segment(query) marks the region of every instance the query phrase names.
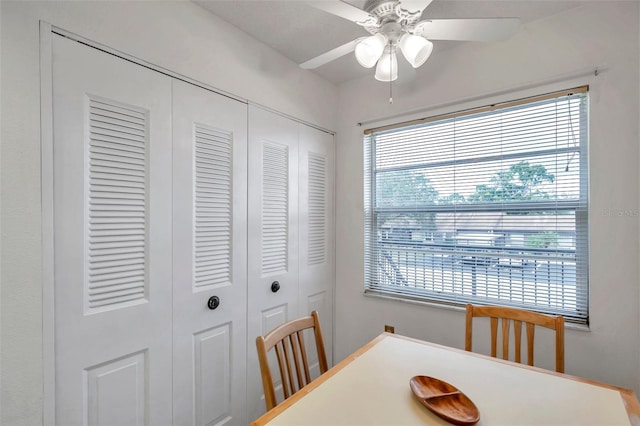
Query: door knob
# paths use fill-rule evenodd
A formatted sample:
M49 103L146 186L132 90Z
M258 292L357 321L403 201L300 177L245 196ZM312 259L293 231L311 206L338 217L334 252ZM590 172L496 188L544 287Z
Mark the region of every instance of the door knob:
M208 308L212 310L216 309L219 305L220 304L220 300L218 296L211 296L208 300L207 304Z
M280 285L278 281L274 281L271 285L271 291L275 293L276 292L280 289Z

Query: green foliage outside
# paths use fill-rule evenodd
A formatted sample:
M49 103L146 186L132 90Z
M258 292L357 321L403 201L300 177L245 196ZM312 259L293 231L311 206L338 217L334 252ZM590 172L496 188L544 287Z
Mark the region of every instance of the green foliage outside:
M427 204L434 204L438 196L438 192L434 189L429 180L423 173L416 171L387 172L376 181L376 203L378 207L412 207ZM394 222L395 227L408 229L413 228L420 228L424 230L435 230L435 213L400 213L402 214L386 215L380 218L383 222Z
M488 184L476 185L476 191L466 198L457 192L446 196L439 196L438 192L431 184L430 180L420 171L416 170L387 172L378 174L376 184L376 207L407 208L438 204L445 205L468 203L483 203L515 201L545 200L550 198L549 194L539 189L540 184L555 182L555 175L548 172L544 166L540 164L531 165L527 160L511 165L508 169L496 172ZM378 219L385 223L393 222L395 228L419 228L432 233L436 230L435 213L418 213L406 212L395 214L384 215ZM548 232L531 235L526 241L527 246L538 248L553 247L557 246L557 234Z
M409 207L417 205L431 204L438 198L438 192L434 189L429 180L423 173L416 171L400 171L396 172L390 172L379 176L376 189L376 198L377 206L382 207Z
M376 202L378 207L407 207L440 204L484 203L489 202L543 200L551 198L547 193L539 189L539 185L547 182L552 184L555 180L555 175L548 172L544 166L540 164L531 165L526 160L512 165L506 170L498 171L491 179L489 183L476 186L476 191L466 199L463 195L456 193L440 197L438 192L431 184L429 179L421 172L416 170L404 171L396 171L379 174L376 184Z
M534 248L556 248L558 244L558 234L554 232L550 231L545 231L528 236L525 243L527 247Z
M491 179L491 184L476 185L476 192L469 197L469 202L521 201L549 199L549 195L545 192L538 189L537 186L545 182L553 183L556 177L547 171L543 165L531 165L525 160L511 166L506 170L497 172Z
M466 201L464 196L456 192L447 196L442 197L438 198L438 204L461 204L465 202Z

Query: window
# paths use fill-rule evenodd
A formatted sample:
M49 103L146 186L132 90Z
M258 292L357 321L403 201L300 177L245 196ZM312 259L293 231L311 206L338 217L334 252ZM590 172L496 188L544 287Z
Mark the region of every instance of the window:
M469 303L513 306L551 314L562 314L569 322L588 323L587 147L588 133L588 97L587 86L557 93L365 131L365 292L385 296L455 305Z

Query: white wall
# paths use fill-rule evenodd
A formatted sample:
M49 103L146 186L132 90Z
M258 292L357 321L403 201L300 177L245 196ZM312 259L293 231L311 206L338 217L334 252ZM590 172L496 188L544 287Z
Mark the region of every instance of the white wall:
M394 89L394 105L388 105L388 85L376 82L373 75L341 85L337 148L336 239L336 325L335 343L336 362L381 332L384 324L393 324L399 333L459 348L464 348L464 311L385 300L363 295L363 207L362 129L355 123L392 116L429 116L440 112L457 110L589 83L590 89L590 331L566 330L566 372L640 391L639 281L638 206L639 196L638 102L639 84L638 2L593 1L552 17L526 25L521 32L508 41L494 44L467 44L457 48L435 53L410 81L399 82ZM607 67L599 76L569 77L596 66ZM609 211L630 211L631 215L622 217L607 215ZM474 332L474 343L490 339ZM536 354L553 351L552 345ZM430 109L422 114L413 114L420 109ZM550 359L547 368L554 368Z
M336 87L307 71L302 71L295 64L191 2L134 1L128 2L56 2L4 1L0 2L1 26L1 109L2 113L1 192L2 211L1 234L2 253L1 276L2 289L1 314L1 425L42 425L43 362L41 240L39 90L39 19L165 68L306 121L330 129L335 128Z
M568 330L566 338L566 366L569 373L640 390L640 317L638 217L605 215L605 211L638 211L639 162L638 135L638 2L591 2L558 16L527 25L521 33L507 42L488 45L471 44L434 54L411 81L395 85L393 106L387 104L388 86L374 81L373 76L346 83L338 89L308 72L300 71L294 64L193 4L181 2L14 2L0 1L1 27L1 231L1 397L0 424L33 425L42 423L42 307L39 100L38 23L39 18L140 58L313 123L338 131L336 203L337 289L336 323L345 325L336 329L336 362L380 332L384 323L395 324L397 332L457 347L463 347L463 312L371 298L362 295L363 275L362 129L355 123L411 112L453 103L440 111L475 105L585 82L591 83L590 204L591 331ZM553 83L556 79L599 65L608 68L598 77L584 77ZM508 92L490 99L489 94ZM336 97L340 104L335 116Z

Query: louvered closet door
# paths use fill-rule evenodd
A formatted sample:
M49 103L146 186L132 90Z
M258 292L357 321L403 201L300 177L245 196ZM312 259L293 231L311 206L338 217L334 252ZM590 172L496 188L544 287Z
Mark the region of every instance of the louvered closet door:
M249 257L248 272L249 293L248 298L248 384L247 388L249 421L253 420L265 411L265 406L260 373L255 344L256 336L264 334L283 322L298 316L298 178L298 128L296 122L251 105L249 109L248 204L249 209L248 226L248 253ZM279 289L271 287L277 280Z
M247 152L247 105L183 82L175 81L173 88L174 195L173 199L174 307L174 380L174 425L247 425L245 406L246 371L246 312L247 282L246 278Z
M334 221L333 216L334 182L334 140L331 134L300 124L299 129L299 259L300 294L299 306L302 313L317 310L320 316L321 326L325 343L326 354L330 364L332 353L334 262ZM314 352L310 361L310 368L314 374L320 374L317 357Z
M171 304L171 82L169 78L65 38L54 36L53 49L55 295L56 425L162 425L171 423L171 331L172 327Z

